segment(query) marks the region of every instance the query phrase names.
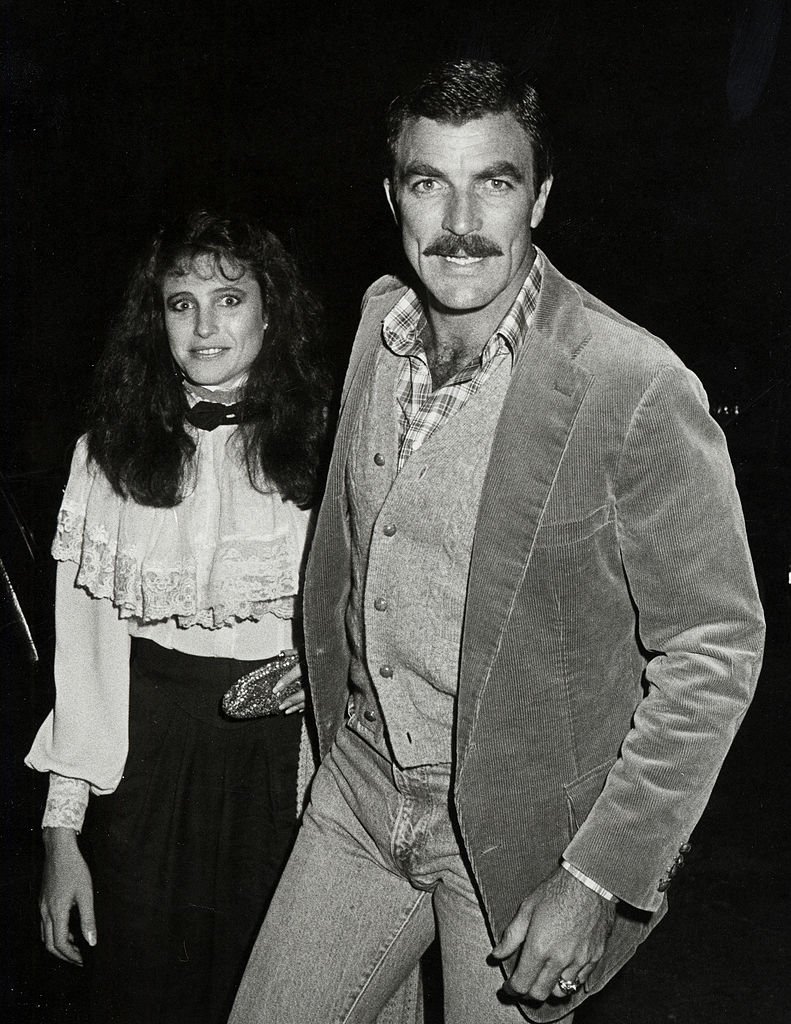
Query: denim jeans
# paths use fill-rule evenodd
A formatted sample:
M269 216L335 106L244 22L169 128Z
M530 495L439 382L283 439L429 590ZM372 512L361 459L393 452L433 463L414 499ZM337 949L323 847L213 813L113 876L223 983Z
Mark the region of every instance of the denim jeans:
M492 946L482 911L460 851L449 813L449 769L441 765L399 770L346 727L314 779L311 799L295 846L252 953L230 1019L230 1024L370 1024L411 973L437 932L441 945L446 1024L514 1024L523 1020L519 1009L497 999L503 980L500 968L486 963Z

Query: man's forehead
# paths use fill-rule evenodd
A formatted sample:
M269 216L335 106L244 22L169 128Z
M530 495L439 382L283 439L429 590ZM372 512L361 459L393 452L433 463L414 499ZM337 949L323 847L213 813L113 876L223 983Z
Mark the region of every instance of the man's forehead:
M433 120L425 117L413 118L406 122L400 135L396 149L396 159L399 170L404 171L411 163L446 161L481 161L494 163L504 159L519 163L527 167L532 167L532 146L529 136L510 111L499 114L488 114L464 121Z

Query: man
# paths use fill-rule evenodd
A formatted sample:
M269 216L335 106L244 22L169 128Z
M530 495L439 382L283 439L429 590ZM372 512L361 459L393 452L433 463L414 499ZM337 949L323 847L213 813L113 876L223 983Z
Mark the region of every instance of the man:
M564 278L532 243L552 186L549 139L535 92L494 62L464 62L443 66L390 111L393 176L384 184L415 278L412 287L387 277L370 288L348 370L335 449L307 572L305 610L307 654L323 760L295 849L242 983L232 1021L314 1024L369 1022L408 974L436 932L441 944L446 1024L560 1020L613 974L666 911L665 897L754 688L762 656L763 622L724 437L708 414L702 386L666 346Z

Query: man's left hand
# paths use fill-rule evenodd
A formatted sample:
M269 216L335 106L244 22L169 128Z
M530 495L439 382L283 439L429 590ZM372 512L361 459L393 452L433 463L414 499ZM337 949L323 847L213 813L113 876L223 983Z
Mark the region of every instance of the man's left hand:
M539 885L522 904L491 954L498 960L506 959L520 950L516 968L504 986L504 992L517 998L545 1001L551 994L564 999L569 993L558 986L558 978L583 985L603 954L615 920L616 904L598 895L563 868L559 868Z

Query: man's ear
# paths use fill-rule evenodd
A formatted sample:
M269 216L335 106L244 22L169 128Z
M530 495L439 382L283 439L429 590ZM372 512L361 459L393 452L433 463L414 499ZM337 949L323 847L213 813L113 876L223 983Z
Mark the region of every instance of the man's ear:
M550 175L544 181L540 187L539 192L534 204L531 216L531 229L537 228L543 218L550 191L553 183L553 179Z
M394 188L390 178L385 178L383 183L384 189L388 204L396 224L399 225L399 219L397 202Z

